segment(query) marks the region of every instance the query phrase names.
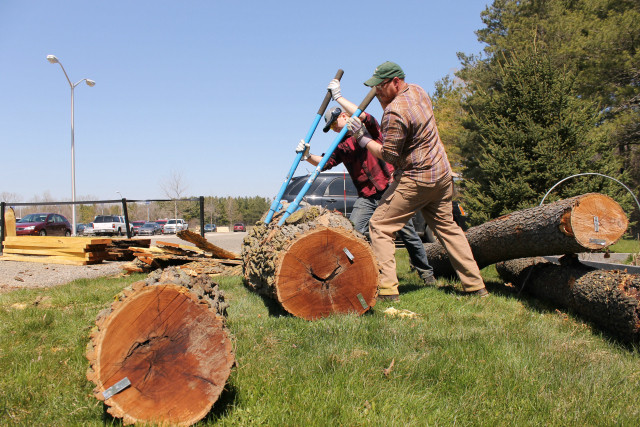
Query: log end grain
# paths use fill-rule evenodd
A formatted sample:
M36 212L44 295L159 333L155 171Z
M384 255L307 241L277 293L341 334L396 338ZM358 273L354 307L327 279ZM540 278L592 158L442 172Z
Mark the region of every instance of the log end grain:
M210 410L222 391L235 361L233 347L223 314L226 306L217 286L212 286L209 278L203 275L193 280L172 268L162 276L135 283L120 294L111 306L99 314L87 348L87 356L91 365L86 377L96 384L94 395L102 401L104 391L127 376L132 385L105 401L112 415L123 419L125 424L139 422L167 423L173 425L191 425L204 417ZM181 281L188 281L189 285L185 287Z
M299 238L282 254L276 276L277 299L288 312L308 320L318 319L332 314L353 313L362 314L375 304L379 278L379 274L375 257L366 241L354 238L351 232L325 227L319 227Z
M570 229L578 242L586 248L595 250L604 248L613 244L623 235L626 230L628 225L628 221L626 216L620 205L611 198L602 194L592 193L580 198L571 210Z

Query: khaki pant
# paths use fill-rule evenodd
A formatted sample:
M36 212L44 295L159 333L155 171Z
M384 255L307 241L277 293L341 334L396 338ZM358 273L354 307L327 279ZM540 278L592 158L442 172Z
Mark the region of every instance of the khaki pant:
M373 251L381 267L381 276L380 295L398 295L398 281L396 273L395 248L395 233L403 227L416 211L420 210L428 226L437 232L439 239L448 253L451 261L463 285L465 291L469 292L484 288L484 284L467 240L462 230L454 221L452 211L452 200L453 186L450 176L435 183L423 183L404 177L395 180L384 194L370 221L370 233Z

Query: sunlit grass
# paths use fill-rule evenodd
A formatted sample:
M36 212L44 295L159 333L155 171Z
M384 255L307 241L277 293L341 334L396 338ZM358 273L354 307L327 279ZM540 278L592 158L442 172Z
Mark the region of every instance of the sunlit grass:
M239 277L217 279L230 301L228 324L235 338L238 365L210 415L198 425L351 426L504 425L639 425L640 411L636 402L640 397L640 358L635 350L618 344L579 319L532 299L516 295L501 283L492 267L482 271L492 296L482 299L461 295L459 281L440 281L437 287L424 287L416 274L409 271L406 250L397 251L401 298L399 303L380 303L363 316L336 316L311 322L291 317L272 302L247 291ZM110 425L113 421L90 394L93 387L85 378L87 363L83 352L96 314L118 291L137 278L84 280L45 291L19 291L0 296L0 425ZM389 318L382 313L389 306L418 313L415 319ZM52 298L33 306L33 302L40 296ZM13 304L29 304L23 310Z

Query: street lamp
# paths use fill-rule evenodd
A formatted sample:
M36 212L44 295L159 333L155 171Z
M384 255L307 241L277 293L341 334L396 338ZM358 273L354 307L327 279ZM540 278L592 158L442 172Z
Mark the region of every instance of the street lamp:
M71 87L71 163L72 193L72 201L74 202L72 212L73 236L76 236L76 207L75 203L76 201L75 178L75 163L74 140L74 88L83 81L86 81L86 84L91 87L95 86L95 81L88 79L83 79L74 84L72 84L64 68L57 58L53 55L47 55L47 60L52 64L58 63L61 67Z
M118 191L115 192L119 194L121 199L123 199L123 198L122 194ZM123 214L123 208L121 203L121 214Z

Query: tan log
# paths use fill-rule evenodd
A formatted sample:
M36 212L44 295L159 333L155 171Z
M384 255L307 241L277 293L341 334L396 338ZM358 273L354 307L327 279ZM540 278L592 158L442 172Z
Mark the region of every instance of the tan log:
M243 241L242 255L244 276L249 288L260 294L266 295L278 301L285 310L295 316L310 320L316 319L339 313L353 313L362 314L374 305L379 283L379 271L377 262L364 236L354 230L350 221L338 213L314 206L301 209L290 216L282 227L277 226L278 216L267 226L260 220Z
M529 257L560 255L604 249L617 241L626 231L628 224L627 218L621 207L610 197L596 193L589 193L537 207L511 213L468 230L466 235L479 268L483 268L501 261ZM439 242L425 245L429 262L433 267L436 275L454 275L454 270L450 263L448 254Z
M161 272L154 272L144 281L136 282L119 294L109 308L99 313L87 349L86 356L91 364L86 377L97 385L93 395L100 400L104 400L103 392L125 378L132 383L129 387L105 400L109 413L129 424L137 422L164 425L191 425L206 416L224 388L235 360L232 343L225 319L227 304L224 300L224 294L205 274L192 278L182 271L171 268Z

